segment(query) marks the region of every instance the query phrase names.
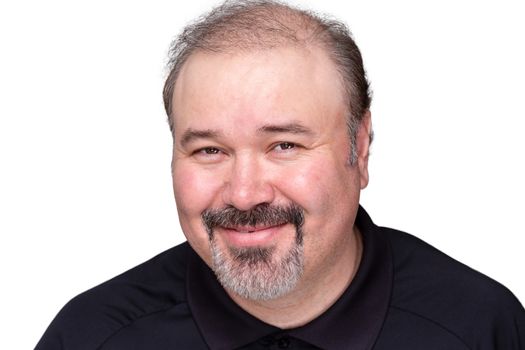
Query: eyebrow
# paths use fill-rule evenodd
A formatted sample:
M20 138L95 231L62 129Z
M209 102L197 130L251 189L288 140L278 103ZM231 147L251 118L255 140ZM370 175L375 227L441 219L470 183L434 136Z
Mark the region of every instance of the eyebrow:
M290 133L293 134L306 134L310 135L314 133L312 130L298 123L288 123L286 124L270 124L264 125L256 130L258 133L269 134ZM202 130L198 130L189 128L183 134L181 138L181 146L185 146L189 143L197 139L206 139L217 138L222 134L218 131L209 129Z
M314 133L312 130L298 123L289 123L287 124L271 124L265 125L261 127L256 130L260 133L281 133L302 134L306 134L310 135Z
M184 146L193 141L197 139L207 139L214 138L218 137L220 133L217 131L209 129L203 130L199 130L191 129L191 128L186 130L183 134L181 138L181 145Z

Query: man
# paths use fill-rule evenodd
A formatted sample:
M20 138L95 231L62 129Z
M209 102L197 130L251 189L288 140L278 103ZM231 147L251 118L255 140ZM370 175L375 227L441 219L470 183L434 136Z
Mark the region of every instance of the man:
M73 299L58 315L37 345L37 349L265 349L269 348L354 349L521 349L525 341L525 312L519 302L501 285L457 262L408 234L375 226L359 203L360 190L368 184L367 162L372 135L369 89L359 51L344 25L270 1L229 1L186 29L171 50L171 70L164 88L164 101L174 139L172 168L174 189L180 222L188 242L165 252L143 264Z

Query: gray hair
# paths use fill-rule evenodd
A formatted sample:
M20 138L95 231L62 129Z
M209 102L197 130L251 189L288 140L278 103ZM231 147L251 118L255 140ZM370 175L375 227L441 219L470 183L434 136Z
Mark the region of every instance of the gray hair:
M281 46L302 46L315 45L325 49L338 70L347 100L348 115L347 120L347 128L351 143L350 164L354 164L357 159L356 139L359 126L371 103L371 92L364 68L361 54L347 26L342 22L308 11L302 10L274 0L226 0L224 3L186 27L170 47L168 67L169 73L164 86L163 94L164 104L171 130L174 134L173 111L172 99L178 74L186 61L195 51L216 52L248 51L255 49L269 49Z

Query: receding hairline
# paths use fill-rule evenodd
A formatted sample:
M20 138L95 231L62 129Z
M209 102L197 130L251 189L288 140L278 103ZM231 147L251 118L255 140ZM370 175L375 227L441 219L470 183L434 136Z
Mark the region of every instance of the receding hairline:
M186 27L177 40L172 45L168 66L170 73L167 79L165 93L169 99L166 107L171 126L173 116L173 97L176 83L180 72L189 58L197 53L212 53L235 54L252 53L259 50L268 50L283 47L291 47L324 50L330 58L331 46L333 42L322 20L331 20L328 16L316 14L304 9L272 0L242 0L240 1L227 1ZM183 56L178 55L177 51L183 52ZM226 14L220 11L226 8ZM180 42L186 42L181 48ZM205 21L207 29L202 25ZM185 47L191 47L187 52Z

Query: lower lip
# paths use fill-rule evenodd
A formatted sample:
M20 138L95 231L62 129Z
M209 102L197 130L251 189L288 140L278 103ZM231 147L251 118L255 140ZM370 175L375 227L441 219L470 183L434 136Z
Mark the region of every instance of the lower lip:
M217 228L219 234L224 237L228 244L232 246L243 247L267 246L273 243L278 235L281 233L285 225L274 226L252 232L240 232L235 230L224 228Z

